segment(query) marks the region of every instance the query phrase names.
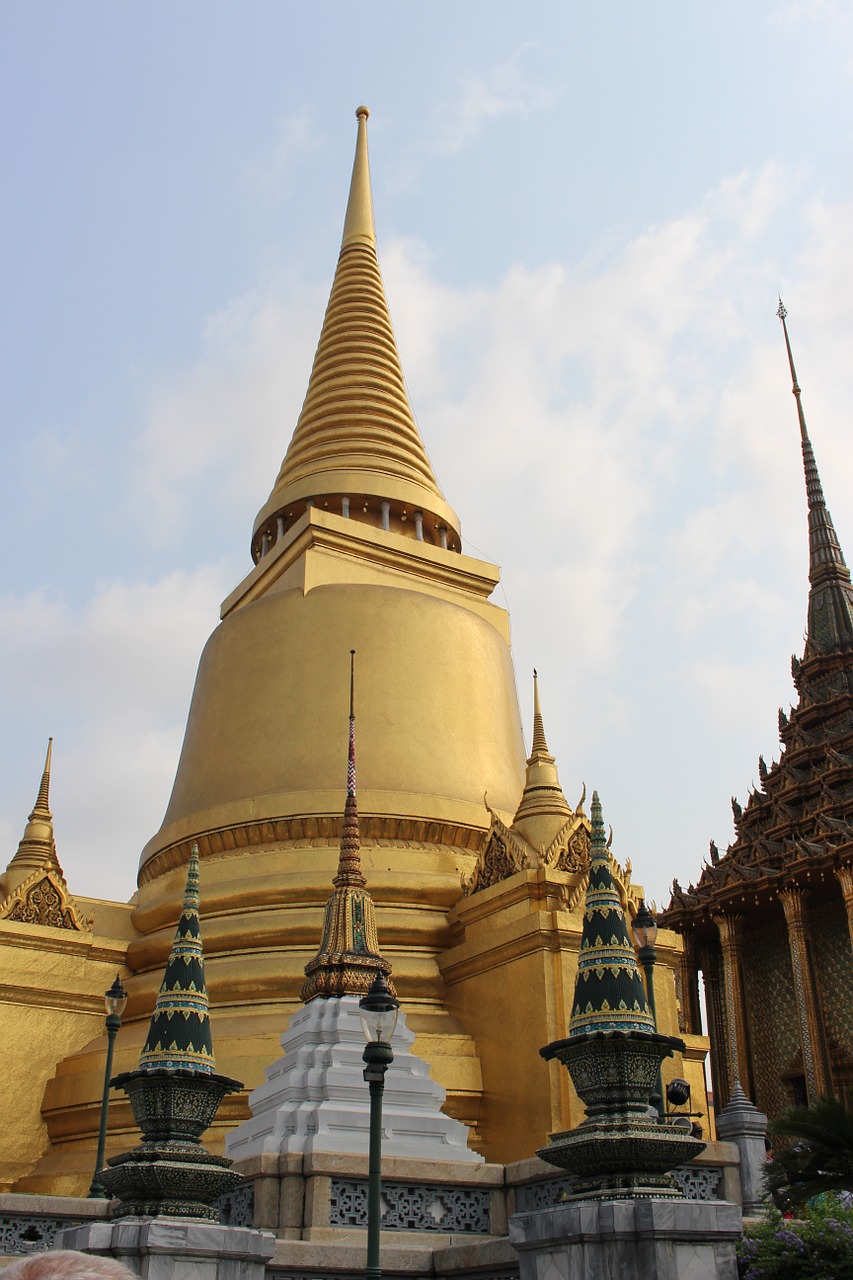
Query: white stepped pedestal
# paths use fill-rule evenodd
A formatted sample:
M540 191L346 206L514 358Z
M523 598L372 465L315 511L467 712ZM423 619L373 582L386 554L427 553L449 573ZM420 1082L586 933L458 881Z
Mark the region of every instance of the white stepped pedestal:
M252 1117L238 1126L227 1137L226 1152L231 1159L240 1160L266 1153L288 1154L322 1152L365 1154L369 1146L369 1092L363 1078L364 1038L359 1018L357 997L316 998L296 1012L280 1041L285 1055L265 1071L265 1081L248 1096ZM468 1128L440 1111L446 1091L429 1077L428 1065L409 1051L414 1039L401 1012L392 1043L394 1059L386 1074L383 1102L383 1156L463 1162L481 1162L482 1157L467 1148Z

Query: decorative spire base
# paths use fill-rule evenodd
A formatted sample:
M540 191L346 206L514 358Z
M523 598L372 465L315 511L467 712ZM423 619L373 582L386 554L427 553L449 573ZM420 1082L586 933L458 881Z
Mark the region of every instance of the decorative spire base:
M354 650L350 651L350 703L346 801L338 870L333 882L335 887L326 905L321 943L317 953L305 968L306 979L300 996L304 1004L319 996L330 997L366 994L379 968L396 996L390 977L391 966L379 953L374 905L362 873L360 857L360 839L356 793L356 767L354 699Z
M682 1197L670 1171L699 1154L706 1144L682 1130L664 1124L648 1105L656 1086L661 1062L675 1050L684 1051L684 1041L657 1034L623 911L612 877L599 796L592 793L592 835L589 881L569 1037L541 1048L542 1058L560 1061L567 1067L577 1092L586 1107L587 1117L577 1129L552 1135L549 1144L537 1153L543 1159L577 1175L571 1198L592 1199Z
M192 846L181 916L137 1070L116 1075L109 1083L125 1091L144 1141L137 1148L112 1159L96 1176L108 1193L121 1201L114 1217L174 1217L219 1222L218 1199L241 1183L243 1176L231 1171L229 1159L212 1155L199 1143L225 1095L241 1090L243 1083L215 1072L205 981L199 910L199 846Z

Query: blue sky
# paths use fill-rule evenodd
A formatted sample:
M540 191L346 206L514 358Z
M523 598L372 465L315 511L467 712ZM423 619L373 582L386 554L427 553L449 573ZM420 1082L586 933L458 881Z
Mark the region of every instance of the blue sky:
M128 897L141 847L159 825L174 774L196 663L224 595L246 571L252 520L273 482L301 403L337 254L360 100L371 106L370 141L380 258L413 405L441 485L461 517L468 549L502 565L524 720L530 728L530 668L539 667L547 731L570 803L585 783L600 790L617 852L656 898L697 875L710 838L731 839L730 794L745 798L759 755L774 756L777 706L790 702L789 654L801 647L806 603L806 520L795 416L775 307L777 289L785 298L811 432L841 543L853 554L849 485L853 394L853 10L829 0L701 6L669 4L387 5L33 3L0 6L0 93L6 199L0 205L3 242L0 647L0 835L11 858L36 792L46 736L55 734L53 799L59 852L73 891Z

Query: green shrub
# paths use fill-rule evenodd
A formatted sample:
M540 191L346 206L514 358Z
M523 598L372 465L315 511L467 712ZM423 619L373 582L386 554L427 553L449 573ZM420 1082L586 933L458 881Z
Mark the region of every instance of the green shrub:
M772 1208L761 1222L748 1227L738 1247L738 1264L740 1280L853 1280L853 1208L847 1207L835 1196L825 1196L806 1210L807 1216L801 1219L784 1219L778 1210Z

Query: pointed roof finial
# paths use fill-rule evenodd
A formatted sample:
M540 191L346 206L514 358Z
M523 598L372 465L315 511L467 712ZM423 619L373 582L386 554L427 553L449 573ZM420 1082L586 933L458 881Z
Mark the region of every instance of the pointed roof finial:
M193 844L187 871L187 879L181 914L139 1064L140 1070L151 1069L184 1070L207 1074L215 1072L199 915L199 852L197 844Z
M338 870L333 880L334 890L327 901L322 936L319 950L305 968L306 979L301 992L301 1000L306 1003L318 996L362 995L367 992L378 968L387 976L391 974L391 965L379 955L374 906L361 869L359 824L356 797L355 721L354 702L354 666L355 650L350 650L349 733L347 767L347 789Z
M0 879L0 897L10 892L27 878L34 870L51 868L61 872L56 853L53 820L49 802L50 775L53 737L48 742L45 763L36 799L17 850L6 871Z
M32 821L37 814L49 821L52 817L49 806L49 792L53 737L51 736L48 741L44 768L36 801L30 820Z
M655 1027L625 916L612 875L599 794L595 790L592 795L590 869L569 1035L579 1036L595 1032L655 1032Z
M532 755L539 753L548 754L548 749L544 731L539 694L537 669L533 669L534 684L534 705L533 728Z
M350 650L350 700L347 775L347 789L345 805L343 834L341 842L338 871L333 882L336 887L351 886L363 888L366 883L361 870L360 855L360 837L356 793L356 766L354 698L354 666L355 650Z
M367 140L368 108L357 108L357 139L340 255L303 406L273 490L255 520L252 545L256 563L265 545L276 541L280 528L291 528L311 504L337 512L353 498L351 518L381 525L380 505L387 501L399 519L390 526L416 537L413 513L419 512L422 541L461 550L460 521L441 493L410 405L377 258Z
M527 763L523 793L510 830L522 837L533 849L538 850L548 846L573 815L561 787L554 757L549 751L545 737L538 682L538 672L534 668L534 706L532 747Z
M808 432L786 321L788 313L780 297L777 314L782 324L799 422L808 506L809 534L809 580L810 584L808 633L806 650L826 652L853 648L853 591L850 574L825 499L811 441Z
M352 243L364 243L375 246L375 231L369 165L367 134L367 121L370 109L362 105L356 111L358 127L355 155L342 241L342 249Z

